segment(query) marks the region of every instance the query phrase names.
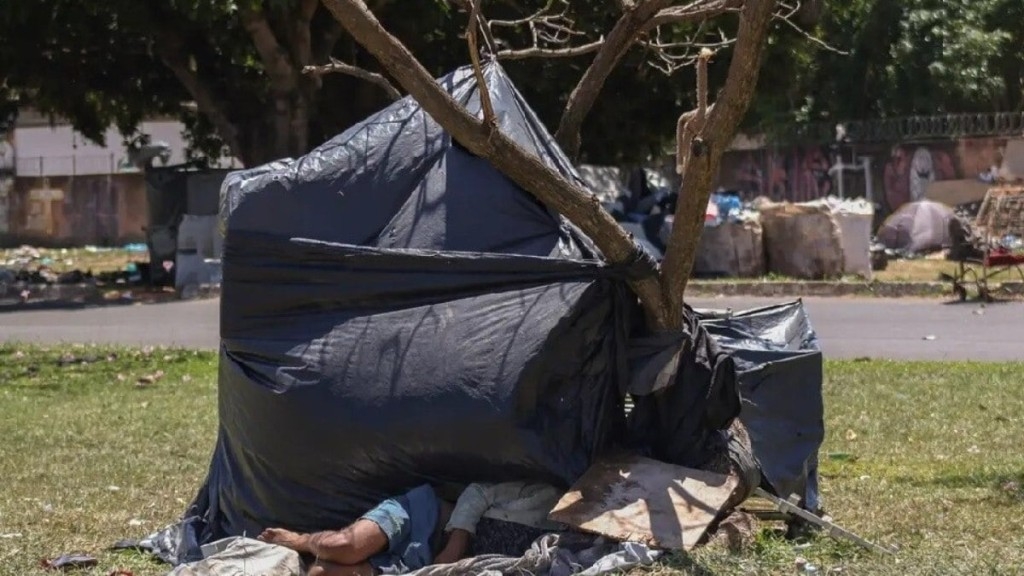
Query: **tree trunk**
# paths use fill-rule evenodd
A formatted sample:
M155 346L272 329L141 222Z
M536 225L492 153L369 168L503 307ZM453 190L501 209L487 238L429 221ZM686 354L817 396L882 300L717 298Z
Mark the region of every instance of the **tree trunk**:
M229 148L234 156L241 160L245 166L252 167L288 157L296 158L308 152L310 143L310 126L311 108L305 96L297 91L287 94L276 95L268 107L265 119L261 122L236 129L243 137L237 138L235 143L228 143Z
M752 100L755 91L770 21L776 7L775 0L747 0L741 12L736 45L733 50L726 82L713 106L707 112L706 122L699 128L694 141L679 143L688 157L684 163L686 170L681 183L673 227L662 266L662 289L666 299L665 305L670 316L682 315L684 294L691 272L703 227L704 214L710 197L713 179L717 176L722 156L729 146Z

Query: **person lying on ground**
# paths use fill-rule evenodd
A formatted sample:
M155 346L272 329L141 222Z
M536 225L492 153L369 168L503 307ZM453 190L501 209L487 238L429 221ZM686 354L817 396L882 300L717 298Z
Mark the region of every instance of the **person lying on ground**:
M488 554L518 556L527 550L535 539L546 533L558 531L563 527L547 521L547 515L562 494L551 486L518 482L494 484L472 484L465 489L454 506L438 497L433 488L427 485L420 486L401 496L385 500L346 528L303 535L280 528L267 528L258 538L263 541L283 546L316 557L309 576L370 576L380 574L402 574L433 564L450 564L467 557Z

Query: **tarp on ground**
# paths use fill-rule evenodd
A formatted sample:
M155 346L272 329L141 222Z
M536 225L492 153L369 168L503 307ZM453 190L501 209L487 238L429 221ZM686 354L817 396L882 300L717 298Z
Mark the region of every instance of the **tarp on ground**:
M877 232L877 238L886 248L910 254L915 254L931 252L950 246L949 221L955 217L953 210L944 204L928 200L906 203L887 218Z
M818 486L818 451L824 438L822 382L823 378L823 359L817 338L802 303L795 302L729 314L703 312L701 322L722 349L730 353L737 366L742 404L740 419L749 432L754 456L770 489L784 499L795 493L801 497L805 508L816 511L820 505Z

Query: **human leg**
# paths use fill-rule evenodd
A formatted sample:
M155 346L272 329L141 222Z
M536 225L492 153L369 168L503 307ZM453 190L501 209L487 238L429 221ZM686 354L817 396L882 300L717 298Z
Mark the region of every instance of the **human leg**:
M311 554L322 560L341 565L355 566L364 562L373 556L388 549L388 537L378 525L366 519L360 519L344 529L335 531L326 531L309 534L300 534L277 528L266 529L258 539L271 543L287 547L301 553Z
M442 504L430 486L425 485L416 488L401 496L383 501L350 526L342 530L300 534L277 528L266 529L259 538L264 541L288 547L299 552L314 555L320 561L340 566L332 569L342 571L341 567L354 568L368 561L374 568L387 573L400 573L432 564L435 532L441 527ZM333 576L331 572L324 572L328 576Z

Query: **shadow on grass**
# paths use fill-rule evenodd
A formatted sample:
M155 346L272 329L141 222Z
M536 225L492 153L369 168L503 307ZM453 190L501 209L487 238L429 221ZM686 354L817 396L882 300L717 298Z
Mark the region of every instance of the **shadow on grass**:
M994 473L990 472L975 474L956 474L944 475L924 480L919 478L907 477L893 478L894 481L918 488L937 488L954 490L971 489L990 489L992 498L1004 503L1017 503L1024 502L1024 473Z

